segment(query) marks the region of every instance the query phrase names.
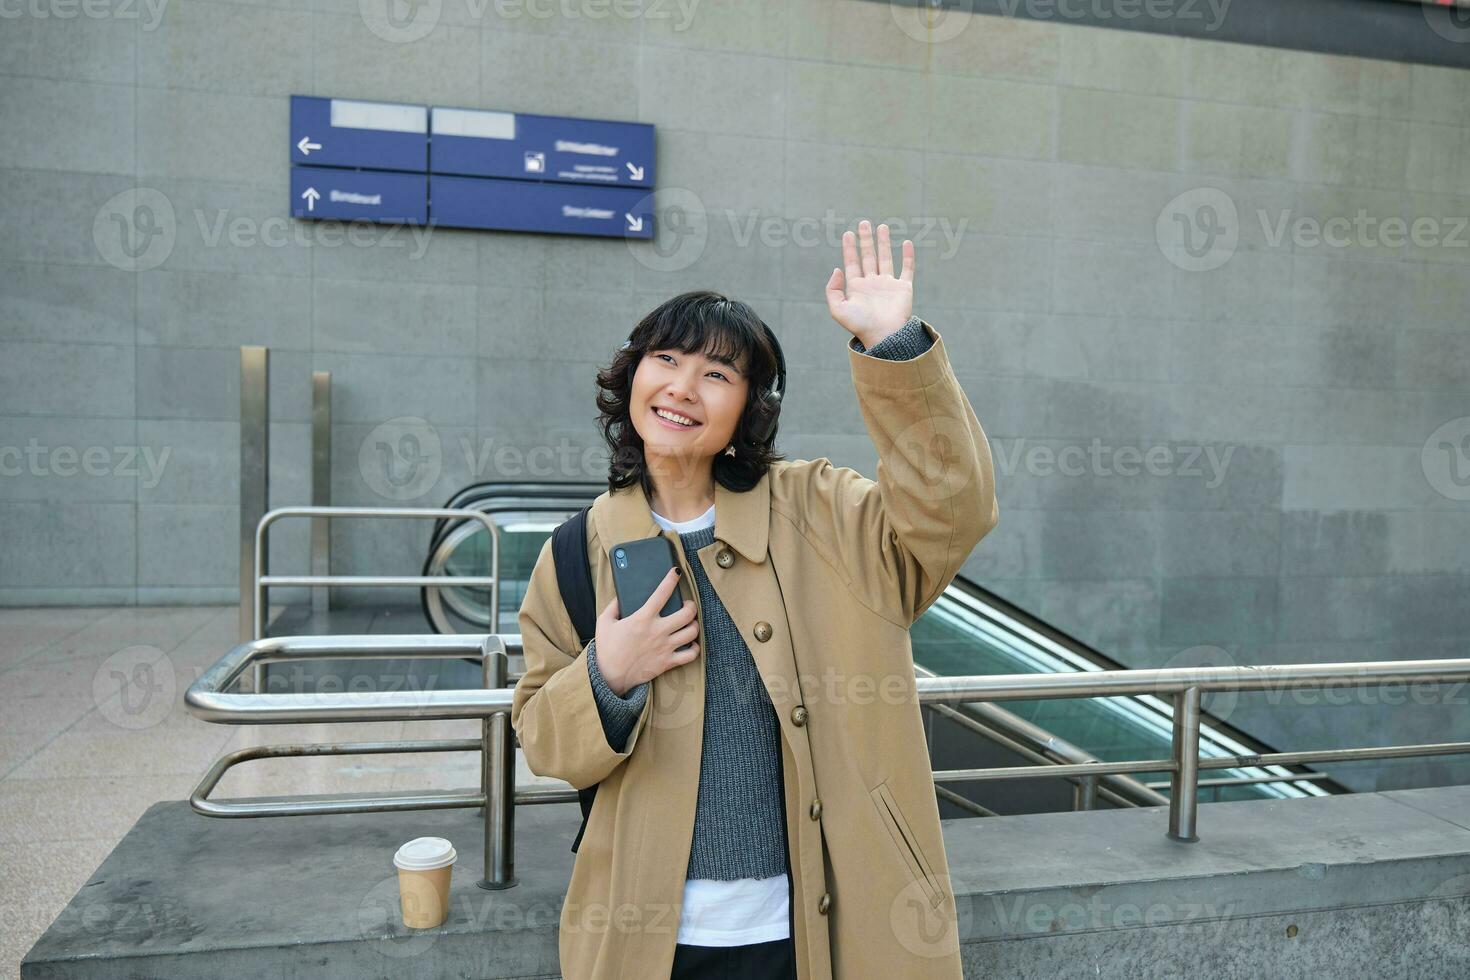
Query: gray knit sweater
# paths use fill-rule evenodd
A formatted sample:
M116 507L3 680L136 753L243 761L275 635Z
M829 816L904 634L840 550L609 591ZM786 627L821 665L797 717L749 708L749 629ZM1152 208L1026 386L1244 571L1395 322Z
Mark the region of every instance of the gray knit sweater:
M780 724L749 649L711 585L696 552L715 541L715 527L679 534L698 588L704 632L706 694L700 776L695 821L687 878L728 880L772 877L786 872L786 830L781 783ZM589 645L586 661L607 742L620 752L643 709L650 682L639 683L622 698L613 692L597 667L594 639ZM855 337L848 342L853 351L894 360L906 360L924 353L933 343L915 315L900 329L867 351Z

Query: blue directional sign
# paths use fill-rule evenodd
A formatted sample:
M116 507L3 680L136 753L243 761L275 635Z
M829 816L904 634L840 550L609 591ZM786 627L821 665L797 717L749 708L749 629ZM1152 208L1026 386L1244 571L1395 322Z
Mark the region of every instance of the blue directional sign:
M291 96L291 212L294 217L648 239L653 238L654 127L650 124L304 96Z
M427 107L413 105L298 96L291 96L291 162L297 165L330 166L418 172L427 172L428 154Z
M431 172L441 174L512 178L544 182L561 182L593 186L652 187L654 182L654 126L646 124L502 112L434 107L431 112Z
M427 223L427 175L310 167L291 167L292 215L298 218L353 220L387 223L423 224Z
M653 238L652 192L636 188L580 187L488 178L471 178L432 175L430 181L433 223L437 226L638 238Z

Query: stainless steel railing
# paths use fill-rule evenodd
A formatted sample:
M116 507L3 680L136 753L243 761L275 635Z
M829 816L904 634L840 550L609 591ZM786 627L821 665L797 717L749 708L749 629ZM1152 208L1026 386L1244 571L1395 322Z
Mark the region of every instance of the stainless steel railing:
M514 805L571 802L578 798L574 789L515 789L515 739L508 719L514 691L509 687L509 655L502 636L486 635L374 635L273 637L239 644L191 685L184 698L187 709L205 722L247 725L478 718L483 722L481 738L263 746L234 751L217 760L190 795L191 808L202 815L227 818L485 807L484 889L500 889L515 885L513 853ZM210 799L210 794L231 767L257 759L335 755L481 751L480 792L338 798L300 797L290 799L225 802ZM229 689L248 671L267 663L297 660L409 658L461 658L478 656L483 660L483 689L351 692L233 693Z
M923 706L935 715L1039 765L1046 766L1097 761L1095 757L1055 734L997 705L984 702L970 702L955 705L930 703ZM1073 777L1073 810L1094 809L1100 797L1120 806L1146 806L1167 805L1168 799L1151 785L1142 783L1129 775ZM970 799L942 787L936 787L940 797L962 809L983 816L994 816L993 812ZM920 678L943 676L917 664L916 672ZM1285 780L1293 777L1265 777Z
M267 612L267 590L271 587L305 586L310 588L353 585L372 587L435 586L445 585L490 587L490 623L499 623L500 530L492 515L480 510L449 508L411 508L328 506L290 506L271 510L260 519L256 528L250 603L253 607L253 638L264 638ZM487 576L384 576L319 574L299 576L265 574L267 532L271 525L282 518L304 516L320 519L335 518L367 518L462 519L479 521L485 527L491 543L491 573ZM252 673L253 689L258 692L265 690L263 662L257 663Z
M483 721L482 738L258 747L232 752L216 762L190 796L192 809L211 817L247 817L468 807L485 807L485 889L514 885L514 807L519 804L575 802L575 790L516 788L513 732L508 718L514 692L509 686L511 648L503 634L454 635L275 637L238 645L193 683L184 696L187 709L205 721L230 724L260 724L477 718ZM1202 693L1314 689L1330 684L1382 685L1463 683L1470 679L1470 658L1419 661L1207 667L1104 671L1077 674L916 677L917 697L924 707L994 701L1153 695L1173 698L1175 710L1170 758L1118 762L1086 762L934 771L935 790L947 799L958 796L941 784L989 779L1083 777L1094 791L1099 778L1129 773L1166 771L1170 773L1168 837L1196 842L1197 798L1201 770L1467 753L1469 741L1199 758L1199 706ZM287 800L222 802L208 797L228 769L252 759L324 755L477 750L482 752L480 793L341 798L301 797ZM250 668L273 661L371 658L462 657L479 655L484 663L484 689L355 692L231 693L228 689Z
M532 529L549 531L592 499L603 483L517 482L472 484L450 499L445 507L480 510L491 515L502 534ZM1097 758L1049 731L995 705L976 702L957 709L946 705L926 705L932 714L945 717L961 728L1041 764L1093 762ZM990 604L958 580L930 612L965 621L954 624L965 631L981 628L987 636L1008 635L1038 648L1036 662L1039 673L1052 663L1054 669L1099 669L1057 636ZM423 607L436 633L456 634L450 611L469 623L472 634L499 630L498 611L476 599L474 588L423 586ZM1101 799L1122 806L1154 806L1167 804L1167 797L1155 791L1163 784L1145 784L1125 774L1073 777L1073 809L1092 809ZM445 573L454 552L480 530L472 520L437 532L423 573L430 576ZM1245 775L1204 780L1200 786L1285 784L1299 790L1324 776L1294 773L1277 766L1279 773L1249 772ZM1246 749L1213 725L1200 724L1201 750L1211 755ZM1165 706L1153 698L1140 698L1125 707L1145 719L1161 715ZM975 802L941 787L938 795L973 813L993 815ZM935 674L916 664L920 677ZM520 638L507 636L507 642L514 646Z
M1196 842L1197 798L1201 770L1470 753L1470 742L1427 743L1395 746L1228 755L1201 759L1199 753L1200 699L1205 692L1235 693L1315 689L1332 683L1362 685L1463 683L1470 679L1470 658L1414 661L1207 667L1096 671L1083 674L1003 675L922 678L917 682L920 703L933 703L1152 695L1172 698L1174 710L1170 757L1166 759L947 770L934 772L935 783L1014 778L1097 776L1164 771L1170 772L1168 837L1183 841Z

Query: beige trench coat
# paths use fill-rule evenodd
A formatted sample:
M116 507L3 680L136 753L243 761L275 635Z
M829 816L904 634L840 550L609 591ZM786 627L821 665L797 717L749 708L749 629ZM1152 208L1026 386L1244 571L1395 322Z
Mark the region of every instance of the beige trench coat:
M940 334L924 322L935 343L917 358L895 362L847 349L864 424L879 453L876 482L824 458L777 462L749 493L715 488L715 541L696 554L750 649L780 723L798 975L803 980L962 977L953 897L915 682L908 626L934 601L999 517L987 438L953 372ZM703 730L705 643L702 614L699 656L658 676L623 752L612 751L604 736L584 656L559 594L549 540L540 552L519 617L526 669L514 692L511 720L530 770L581 787L601 782L560 914L559 961L568 980L648 980L670 976L695 819ZM599 613L615 595L608 554L610 545L660 534L674 542L684 597L700 601L677 533L659 528L637 484L598 496L588 518L589 552Z

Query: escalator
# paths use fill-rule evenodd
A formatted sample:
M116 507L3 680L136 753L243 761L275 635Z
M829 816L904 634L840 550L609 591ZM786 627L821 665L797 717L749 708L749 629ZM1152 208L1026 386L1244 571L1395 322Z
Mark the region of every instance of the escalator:
M436 633L486 632L519 633L517 614L539 551L556 526L592 501L606 486L605 482L496 481L470 485L451 497L444 508L481 510L493 516L497 534L491 539L480 521L438 519L434 524L429 548L423 564L422 575L493 575L499 587L421 588L420 599L423 614Z
M1086 761L1118 761L1169 758L1173 713L1170 699L1145 695L1113 698L1033 700L930 707L925 720L935 770ZM436 525L422 575L495 575L497 587L424 587L421 598L426 618L437 632L484 632L519 633L517 613L540 549L555 527L606 489L606 483L545 483L504 481L471 485L444 506L479 509L492 515L497 531L492 539L478 521L441 521ZM1125 667L961 575L910 628L915 664L921 674L946 676L1117 670ZM1168 772L1098 777L1094 788L1078 780L1027 778L940 784L941 815L1034 813L1089 807L1161 805L1167 801ZM1274 765L1203 772L1198 800L1204 802L1330 795L1346 789L1307 767ZM1211 714L1207 695L1200 728L1201 757L1272 752L1271 748Z
M962 706L967 717L980 719L990 738L974 740L974 726L933 722L930 747L935 770L1020 765L1038 762L1122 761L1170 757L1174 707L1170 698L1140 695L1102 698L999 701ZM910 629L915 660L918 670L940 676L1074 672L1128 669L1101 652L1046 623L961 574ZM1269 765L1202 772L1198 800L1208 802L1330 795L1348 790L1306 766ZM1063 780L1019 779L972 784L982 788L976 797L991 811L1001 814L1044 812L1074 808L1073 789ZM1201 758L1268 753L1276 750L1211 713L1212 694L1204 696L1200 730ZM1168 771L1103 778L1098 805L1159 805L1167 800Z

